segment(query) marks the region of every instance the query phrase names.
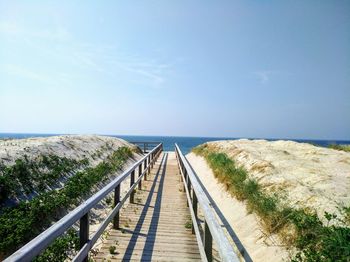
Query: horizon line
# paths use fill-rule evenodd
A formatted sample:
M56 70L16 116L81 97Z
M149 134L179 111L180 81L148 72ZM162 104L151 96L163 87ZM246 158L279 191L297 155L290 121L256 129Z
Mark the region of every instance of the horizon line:
M87 133L39 133L31 132L27 133L17 132L0 132L0 136L2 134L9 134L16 135L14 134L23 135L43 135L47 136L64 135L96 135L107 136L116 137L121 136L148 137L168 137L191 138L206 138L237 139L241 139L264 140L291 140L310 141L314 140L321 141L341 141L350 142L350 137L349 139L345 139L331 138L324 139L316 138L318 139L310 138L293 138L287 137L283 138L279 137L280 138L272 137L244 137L216 136L196 136L174 135L139 135L113 134L109 134Z

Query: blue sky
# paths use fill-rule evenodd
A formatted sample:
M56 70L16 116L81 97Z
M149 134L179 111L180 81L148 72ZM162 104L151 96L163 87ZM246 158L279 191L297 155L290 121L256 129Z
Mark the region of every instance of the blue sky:
M211 136L284 138L350 139L350 1L194 1L190 0L162 1L0 1L0 132L82 133L149 135Z

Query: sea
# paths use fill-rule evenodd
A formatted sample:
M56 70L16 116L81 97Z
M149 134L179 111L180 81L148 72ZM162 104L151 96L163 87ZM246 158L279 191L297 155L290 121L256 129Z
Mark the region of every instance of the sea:
M191 151L192 148L198 145L202 144L206 142L220 140L230 140L241 139L236 137L195 137L173 136L137 136L115 135L107 135L109 136L121 138L127 141L132 142L162 142L165 151L173 151L175 143L177 143L183 153L186 154ZM332 144L337 144L350 145L350 140L324 140L302 139L297 139L277 138L273 139L259 138L247 138L250 139L265 139L269 141L285 140L289 140L299 142L304 142L326 147ZM0 133L0 138L10 138L21 139L33 137L46 137L58 135L62 134L58 134L20 133Z

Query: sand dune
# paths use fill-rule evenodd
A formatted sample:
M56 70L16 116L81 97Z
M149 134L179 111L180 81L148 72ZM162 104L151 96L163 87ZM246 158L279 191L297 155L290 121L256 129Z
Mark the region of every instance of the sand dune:
M338 208L350 205L350 153L311 145L306 143L300 143L289 141L278 141L272 142L264 140L252 140L240 139L242 140L212 142L208 143L210 146L215 147L218 152L223 152L236 161L237 164L244 167L252 178L256 179L266 192L273 193L277 193L281 196L284 196L284 201L289 205L296 207L309 208L317 211L318 215L322 219L325 211L338 214L341 218L341 213Z
M65 136L42 137L23 139L10 139L0 140L0 166L10 166L14 164L16 160L25 158L35 161L43 155L55 155L61 157L78 160L89 159L89 167L93 167L104 160L120 147L125 146L134 149L137 147L121 139L112 137L92 135L63 135ZM91 222L90 227L91 236L97 229L100 224L112 209L111 204L113 197L113 192L108 195L109 201L103 200L92 209L90 215ZM109 175L105 182L96 184L89 195L83 197L80 201L81 202L90 197L95 192L101 189L109 182L119 175L136 161L142 157L142 155L134 152L133 157L126 162L121 170ZM34 192L29 195L19 194L16 197L16 202L24 201L36 196L39 192ZM121 185L121 197L125 195L129 188L130 179L128 177ZM50 189L55 190L63 187L67 178L64 174L59 182ZM68 207L64 212L62 216L75 207ZM100 241L97 242L95 248L99 247ZM74 172L67 176L75 176ZM19 185L19 192L21 190Z
M350 206L350 153L319 147L304 143L298 143L290 141L279 141L271 142L264 140L250 140L242 139L240 140L207 142L208 146L216 151L225 153L236 162L237 166L242 166L247 170L250 177L256 179L266 193L270 194L277 193L283 204L297 208L304 208L316 211L320 219L324 221L324 212L335 213L342 219L341 207ZM288 258L288 250L280 246L280 242L276 236L266 236L259 223L259 218L254 215L248 213L244 202L240 202L226 192L223 186L217 182L205 159L190 153L187 157L194 169L213 198L250 254L254 261L282 261Z
M121 146L127 146L134 147L130 143L118 138L104 136L90 135L65 135L61 136L41 137L22 139L18 139L0 140L0 163L7 165L14 164L15 160L20 158L25 155L30 159L34 159L40 155L46 155L50 154L77 160L87 158L92 161L93 166L94 165L101 161L109 154ZM93 154L100 152L100 154Z
M191 153L186 156L196 173L214 201L225 217L249 254L253 261L287 261L289 254L285 248L281 247L278 238L275 236L266 236L263 232L260 225L258 217L254 214L248 212L244 203L239 201L234 198L225 190L224 186L217 181L211 169L203 157L197 156L193 153Z

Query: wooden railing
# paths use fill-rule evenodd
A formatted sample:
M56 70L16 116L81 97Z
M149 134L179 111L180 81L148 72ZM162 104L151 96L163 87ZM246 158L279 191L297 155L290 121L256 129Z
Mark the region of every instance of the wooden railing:
M149 141L145 142L134 141L130 141L130 143L134 144L140 148L143 153L148 153L150 151L160 143L161 142L153 142Z
M237 255L234 251L230 243L216 217L215 211L214 211L208 198L202 188L188 161L181 151L177 144L175 144L175 151L178 164L184 185L184 189L186 193L187 199L192 221L192 233L196 235L196 237L202 261L207 261L211 262L213 260L212 249L213 240L215 241L222 261L236 262L240 261ZM200 207L204 217L204 229L200 228L200 223L198 217L198 207Z
M159 155L163 149L163 145L160 143L150 151L150 152L135 163L121 175L117 177L102 189L57 222L10 256L4 261L30 261L38 255L58 237L68 230L71 227L80 219L80 229L79 233L80 239L80 249L78 253L74 258L73 261L88 261L88 254L109 223L113 220L113 228L119 228L119 211L128 198L130 197L130 202L134 202L134 190L137 185L140 190L141 188L142 178L146 178ZM89 239L89 215L90 211L95 205L106 197L114 190L114 207L105 220L100 225L96 232ZM122 199L120 199L120 184L130 176L130 188ZM135 182L135 172L138 171L138 176Z

